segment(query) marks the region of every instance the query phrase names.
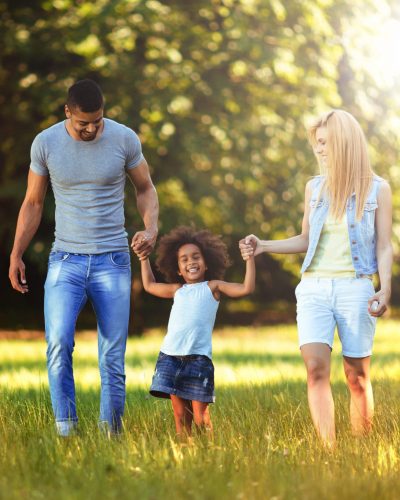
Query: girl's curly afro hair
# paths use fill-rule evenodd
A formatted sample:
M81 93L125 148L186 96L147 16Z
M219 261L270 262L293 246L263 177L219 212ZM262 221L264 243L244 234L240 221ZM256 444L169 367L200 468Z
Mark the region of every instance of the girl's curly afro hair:
M226 269L230 264L227 248L219 236L213 234L207 230L197 230L193 227L179 226L168 233L161 238L158 246L157 253L156 265L160 272L164 275L168 282L174 283L179 282L184 282L183 278L178 275L178 261L177 256L179 249L184 245L189 244L193 244L199 247L203 256L208 269L205 275L205 280L222 279Z

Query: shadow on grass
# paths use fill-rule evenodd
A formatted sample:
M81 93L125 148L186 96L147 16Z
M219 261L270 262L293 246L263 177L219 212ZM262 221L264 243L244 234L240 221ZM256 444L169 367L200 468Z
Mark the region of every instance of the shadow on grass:
M38 370L46 370L46 359L44 354L40 359L35 360L29 359L28 360L20 359L1 361L0 366L0 373L4 373L22 370L23 369L34 372ZM126 367L140 367L146 365L155 365L157 359L157 355L147 355L141 356L126 356ZM74 359L73 363L74 369L98 369L98 361L95 357L88 359L84 359L80 358Z
M243 364L266 365L274 365L278 363L290 363L295 365L304 364L300 354L266 353L253 352L239 353L226 351L226 352L213 354L213 361L216 366L220 362L227 363L235 366Z
M300 353L288 354L282 353L252 352L240 353L227 351L215 353L213 357L214 366L218 369L218 364L229 364L234 368L243 365L267 367L274 367L282 363L293 365L294 367L303 366L303 360ZM46 370L45 350L39 359L25 359L17 358L14 360L3 360L0 364L0 373L15 372L15 371L26 370L34 372ZM155 366L158 354L158 352L145 354L130 354L126 356L126 367L133 368ZM398 363L400 366L400 360L397 353L380 353L372 355L371 364L375 371L385 371L391 363ZM74 369L83 369L98 368L98 361L95 353L93 357L84 359L80 357L74 357ZM342 364L342 356L335 354L332 358L332 364L337 366ZM398 375L400 379L400 368Z
M303 364L301 356L296 354L291 355L287 354L249 353L234 353L227 352L215 354L213 357L214 364L217 368L219 363L225 363L237 367L241 365L266 366L268 365L272 367L279 363L292 364L297 366ZM28 359L19 359L2 361L0 365L0 373L18 371L23 369L31 371L42 370L46 370L46 364L45 353L41 358L36 360ZM130 368L144 367L150 365L154 367L159 353L151 354L135 355L130 354L126 356L126 366ZM99 363L96 358L84 359L79 357L74 359L74 369L97 368Z

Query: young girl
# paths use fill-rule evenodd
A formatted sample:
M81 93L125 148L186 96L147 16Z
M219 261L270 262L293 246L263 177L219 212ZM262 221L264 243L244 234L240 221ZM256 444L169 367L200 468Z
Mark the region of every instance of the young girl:
M221 280L229 261L226 247L219 237L206 230L197 231L189 227L178 227L160 239L156 264L169 283L160 283L156 282L148 259L141 260L141 270L144 289L153 295L164 298L174 298L168 325L168 329L160 350L150 391L153 396L171 399L177 434L190 436L193 419L197 428L212 431L212 427L208 405L214 401L214 367L211 360L212 354L211 337L221 294L231 297L241 297L253 292L255 284L255 266L253 257L246 261L246 273L243 283L229 283Z
M302 267L302 278L296 289L299 342L307 372L308 400L314 425L323 442L331 448L335 445L334 406L330 383L330 363L334 332L337 327L342 347L344 369L350 394L350 419L354 435L370 432L373 415L373 397L370 379L370 364L376 320L387 308L391 293L392 246L391 242L392 210L390 185L371 170L365 137L359 124L352 115L342 110L332 110L316 120L309 130L309 138L320 166L321 174L307 183L305 191L305 205L301 235L278 241L262 240L251 234L240 243L243 258L266 252L285 254L307 252ZM372 278L378 271L381 290L375 292Z

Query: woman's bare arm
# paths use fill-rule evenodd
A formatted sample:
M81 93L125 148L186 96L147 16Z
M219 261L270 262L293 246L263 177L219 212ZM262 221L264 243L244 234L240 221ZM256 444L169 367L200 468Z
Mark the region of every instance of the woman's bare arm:
M393 261L392 234L392 194L389 184L386 182L382 184L378 193L378 206L375 217L377 240L376 251L378 266L378 271L380 283L380 289L369 301L369 311L372 316L381 316L386 310L389 304L391 293L392 265ZM378 301L378 306L376 310L371 310L371 306L374 301Z
M302 253L307 251L309 239L309 223L310 207L309 207L312 189L311 188L311 180L306 184L305 192L304 213L302 223L302 229L301 234L284 240L262 240L254 235L247 235L244 239L240 240L239 245L243 258L246 259L253 255L255 256L265 252L272 253L287 254Z

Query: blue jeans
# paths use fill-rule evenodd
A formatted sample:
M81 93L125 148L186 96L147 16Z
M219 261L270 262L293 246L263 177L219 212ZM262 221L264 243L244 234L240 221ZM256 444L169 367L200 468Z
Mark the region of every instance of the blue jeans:
M77 419L72 361L75 327L78 315L88 299L91 301L97 318L98 328L98 350L101 384L100 423L102 427L107 426L110 432L120 432L125 400L125 367L124 363L129 317L131 280L130 257L129 252L115 252L91 255L83 254L75 254L59 251L50 253L47 278L45 285L45 325L47 346L47 363L51 398L57 429L60 435L69 435L76 425Z

